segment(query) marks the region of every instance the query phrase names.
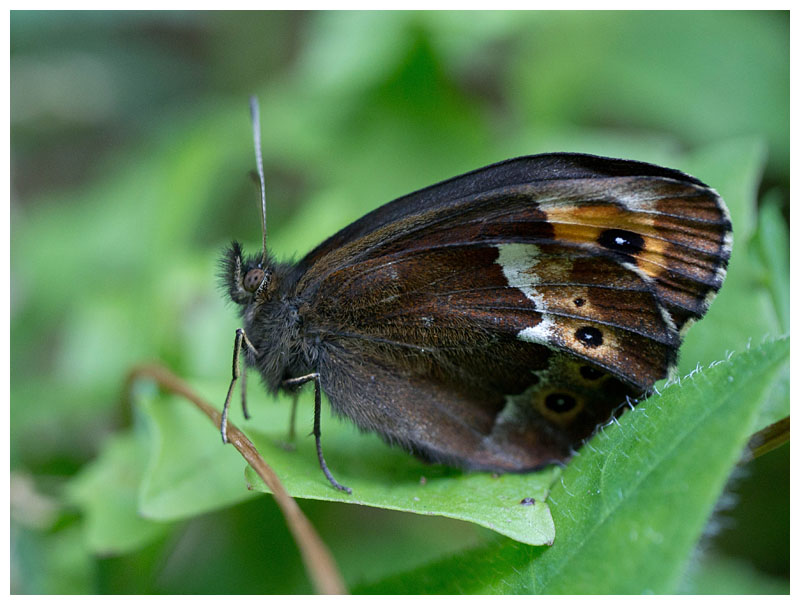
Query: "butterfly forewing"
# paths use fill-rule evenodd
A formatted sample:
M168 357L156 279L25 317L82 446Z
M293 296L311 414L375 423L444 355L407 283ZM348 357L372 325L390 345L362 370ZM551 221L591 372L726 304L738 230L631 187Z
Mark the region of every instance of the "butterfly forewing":
M387 204L326 241L301 261L297 293L310 302L304 311L309 335L318 341L321 383L336 411L353 419L356 423L429 458L473 468L524 470L562 459L629 398L641 395L674 367L683 326L702 315L721 284L730 250L730 223L722 200L702 183L679 172L640 163L578 155L558 154L516 159L459 177Z

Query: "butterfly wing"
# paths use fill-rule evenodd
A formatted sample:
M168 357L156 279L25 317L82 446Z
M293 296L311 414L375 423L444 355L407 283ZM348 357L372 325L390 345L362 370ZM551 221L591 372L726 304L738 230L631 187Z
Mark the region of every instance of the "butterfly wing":
M564 457L631 396L641 395L674 367L682 335L691 322L702 316L722 282L730 249L730 222L722 199L702 183L681 173L640 163L578 155L558 154L512 160L459 177L397 200L362 218L317 248L300 265L305 269L297 287L312 303L305 311L308 335L319 341L321 381L335 411L430 459L473 468L519 470L534 468Z
M495 190L545 181L602 178L620 176L635 176L660 177L705 186L702 182L682 172L648 163L583 154L565 153L552 153L511 159L478 169L433 185L401 197L378 208L355 221L326 240L309 253L299 264L300 269L305 272L328 254L385 226L396 224L437 207L458 206L473 196Z

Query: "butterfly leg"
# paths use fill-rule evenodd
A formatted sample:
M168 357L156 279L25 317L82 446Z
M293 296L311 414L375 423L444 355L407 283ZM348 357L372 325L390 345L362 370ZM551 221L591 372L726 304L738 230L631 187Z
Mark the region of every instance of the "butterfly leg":
M248 411L246 402L247 384L247 370L246 365L242 370L240 375L241 381L241 401L243 413L245 420L250 420L250 416Z
M284 386L292 386L301 385L313 379L315 386L314 426L313 433L315 439L318 458L321 468L323 472L333 487L341 491L352 494L352 489L339 483L333 476L329 469L322 453L321 440L320 420L321 410L321 389L319 373L315 372L304 376L286 380L283 382Z
M294 391L292 394L292 401L288 431L286 440L279 443L280 447L287 451L296 451L295 438L296 414L298 399L298 394Z
M233 355L232 370L232 379L225 400L221 417L220 428L223 443L228 443L227 434L227 419L230 402L235 385L240 376L240 352L245 345L254 354L258 353L246 335L243 329L239 328L236 332ZM249 418L246 405L245 382L246 378L242 377L243 382L242 389L242 402L245 419Z
M297 411L298 397L296 392L293 396L290 418L289 426L288 431L288 440L290 443L294 442L295 438L296 412Z

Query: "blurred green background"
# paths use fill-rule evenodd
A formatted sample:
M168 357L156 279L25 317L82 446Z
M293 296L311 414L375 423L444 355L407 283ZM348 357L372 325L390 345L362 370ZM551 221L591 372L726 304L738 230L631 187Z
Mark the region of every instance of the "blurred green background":
M11 592L68 592L307 592L310 588L293 542L271 497L242 497L242 503L180 522L128 527L131 539L91 540L98 512L73 494L91 472L103 492L95 461L122 440L142 437L141 416L120 401L124 374L136 362L159 359L184 377L227 384L236 318L216 287L217 255L233 237L255 251L260 241L257 191L247 173L254 167L247 100L253 92L260 96L266 177L269 244L278 257L297 257L365 212L395 197L454 175L513 156L550 151L580 151L649 161L687 170L694 151L753 149L760 183L751 196L781 235L789 217L789 12L564 13L334 12L11 12ZM693 590L724 591L728 579L750 573L762 591L788 589L788 445L740 468L700 546L707 572ZM462 522L339 504L304 501L300 504L320 530L351 583L372 581L493 538L490 532ZM775 317L753 321L751 309L730 307L746 315L754 340L788 331L788 251L766 238L754 223L734 226L762 267L759 279L770 283ZM136 503L137 468L109 479L130 487L124 507ZM700 357L705 364L746 343L741 339ZM254 379L250 409L259 413Z

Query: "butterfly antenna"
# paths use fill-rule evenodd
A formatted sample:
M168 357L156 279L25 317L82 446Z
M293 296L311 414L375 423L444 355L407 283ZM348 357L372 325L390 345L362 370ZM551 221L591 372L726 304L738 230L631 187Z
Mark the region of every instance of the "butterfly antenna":
M266 266L267 256L266 237L266 212L265 189L265 182L261 144L260 111L257 97L254 94L250 99L251 118L256 159L260 186L261 208L262 232L262 252L261 267Z

